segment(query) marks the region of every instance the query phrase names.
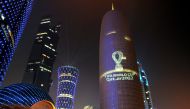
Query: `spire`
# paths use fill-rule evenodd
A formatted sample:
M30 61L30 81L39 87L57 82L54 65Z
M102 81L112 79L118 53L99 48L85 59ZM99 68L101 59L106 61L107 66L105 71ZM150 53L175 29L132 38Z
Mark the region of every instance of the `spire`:
M112 4L112 11L115 10L114 3L113 1Z

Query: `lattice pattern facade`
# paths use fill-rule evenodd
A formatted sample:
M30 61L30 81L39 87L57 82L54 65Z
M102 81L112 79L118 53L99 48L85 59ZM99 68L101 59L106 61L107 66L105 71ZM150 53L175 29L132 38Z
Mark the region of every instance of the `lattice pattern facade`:
M25 26L27 22L30 12L31 12L33 0L0 0L0 85L1 85L4 79L7 70L11 60L12 60L13 54L21 36L23 32Z

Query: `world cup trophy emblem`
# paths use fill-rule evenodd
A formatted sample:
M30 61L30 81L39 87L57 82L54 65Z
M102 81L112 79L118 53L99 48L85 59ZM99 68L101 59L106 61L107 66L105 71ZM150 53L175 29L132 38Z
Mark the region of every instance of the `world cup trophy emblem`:
M112 53L112 58L116 64L115 66L115 70L123 70L123 68L122 63L121 65L122 60L126 60L126 57L122 54L124 53L120 51L116 51Z

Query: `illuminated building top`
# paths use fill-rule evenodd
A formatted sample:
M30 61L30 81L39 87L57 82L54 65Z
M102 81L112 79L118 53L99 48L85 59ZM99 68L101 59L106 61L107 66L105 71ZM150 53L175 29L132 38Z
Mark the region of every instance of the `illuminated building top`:
M112 11L115 10L114 3L112 3Z

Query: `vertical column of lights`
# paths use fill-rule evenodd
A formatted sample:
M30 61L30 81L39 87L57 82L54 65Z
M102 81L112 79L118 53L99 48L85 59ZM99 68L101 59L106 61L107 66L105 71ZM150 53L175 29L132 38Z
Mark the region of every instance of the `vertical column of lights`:
M138 62L137 61L139 71L139 75L140 81L141 82L143 91L142 90L144 98L145 109L153 109L152 98L151 100L151 95L149 87L149 85L146 73L145 72L142 67L142 65Z
M23 32L25 26L27 22L30 12L31 12L33 0L1 0L0 3L0 56L1 54L0 61L0 84L1 86L3 79L4 81L5 74L7 70L9 64L12 59L14 51L17 46L19 40Z
M77 68L70 66L63 66L59 68L58 69L58 87L57 91L56 108L59 109L73 109L75 92L78 79L79 74L79 70Z

